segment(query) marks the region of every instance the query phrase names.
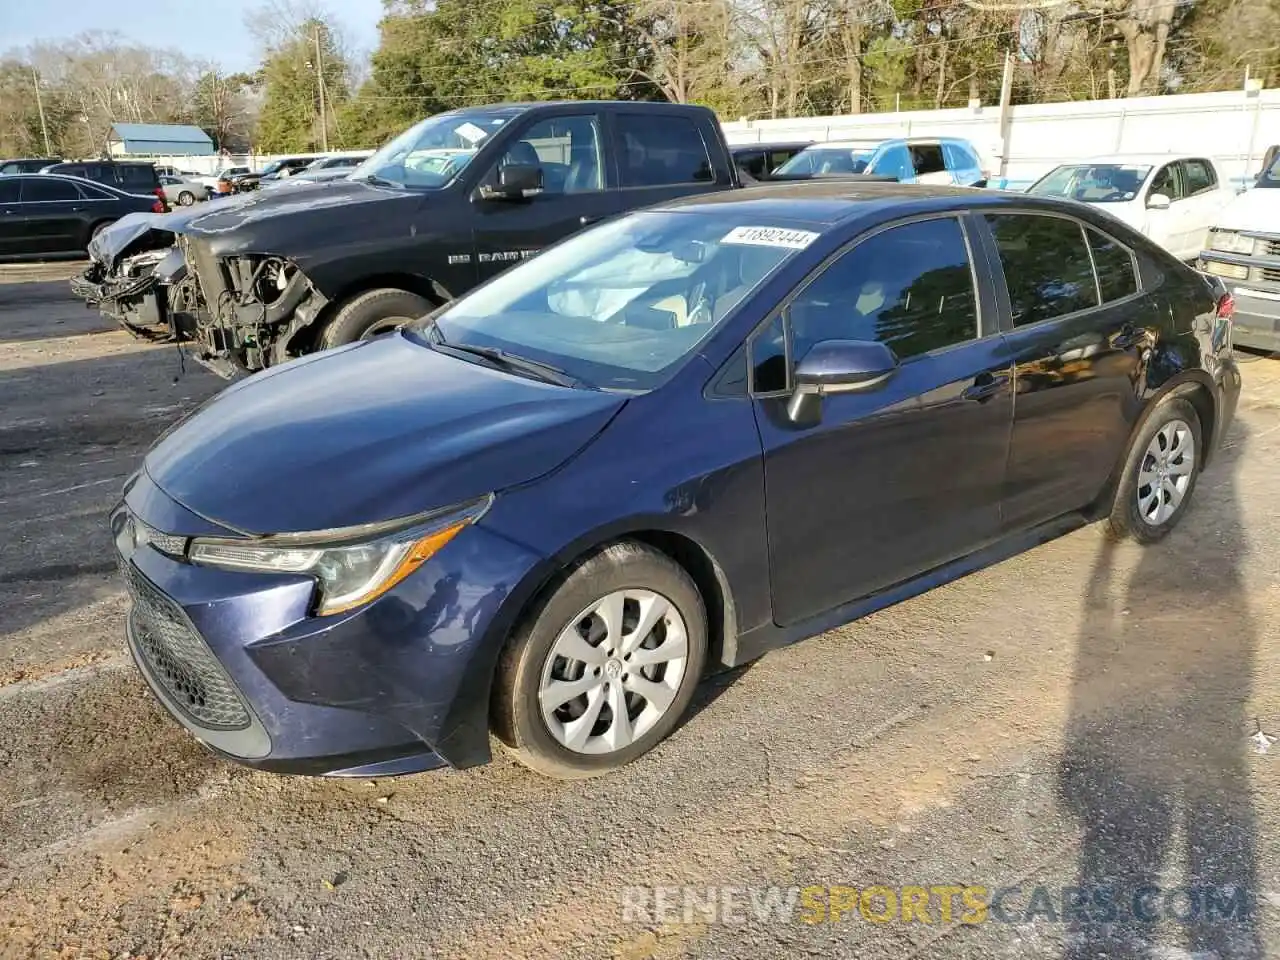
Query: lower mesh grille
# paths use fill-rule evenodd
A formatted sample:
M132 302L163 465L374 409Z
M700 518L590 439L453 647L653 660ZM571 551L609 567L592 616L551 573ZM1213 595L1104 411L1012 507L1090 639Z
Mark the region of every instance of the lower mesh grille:
M174 704L199 726L218 730L242 729L251 724L247 706L223 668L177 606L156 588L130 562L123 564L126 583L133 602L129 616L134 649L152 676Z

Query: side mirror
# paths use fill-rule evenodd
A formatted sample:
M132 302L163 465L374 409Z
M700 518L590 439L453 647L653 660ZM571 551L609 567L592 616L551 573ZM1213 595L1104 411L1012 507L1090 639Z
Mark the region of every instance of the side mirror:
M895 374L899 366L898 358L887 345L873 341L849 340L825 340L814 344L800 360L795 371L795 390L789 403L788 412L794 421L801 419L810 397L870 390L880 386Z
M1146 205L1149 209L1158 209L1160 210L1169 209L1171 202L1170 198L1166 195L1161 193L1154 193L1149 196Z
M506 164L498 167L498 181L496 186L488 185L482 188L481 194L484 199L519 199L541 190L543 186L542 168L538 165L526 164Z

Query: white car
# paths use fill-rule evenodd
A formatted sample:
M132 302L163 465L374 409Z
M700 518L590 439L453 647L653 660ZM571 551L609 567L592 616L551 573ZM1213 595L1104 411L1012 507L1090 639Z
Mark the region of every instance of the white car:
M1193 262L1199 255L1209 228L1216 223L1222 210L1236 197L1236 191L1227 184L1213 160L1202 156L1174 156L1166 155L1114 156L1058 166L1028 188L1028 193L1076 200L1096 206L1143 233L1183 261Z
M1267 160L1253 187L1238 196L1220 212L1207 236L1198 266L1202 271L1223 278L1234 299L1232 338L1235 345L1280 352L1280 151L1269 151Z

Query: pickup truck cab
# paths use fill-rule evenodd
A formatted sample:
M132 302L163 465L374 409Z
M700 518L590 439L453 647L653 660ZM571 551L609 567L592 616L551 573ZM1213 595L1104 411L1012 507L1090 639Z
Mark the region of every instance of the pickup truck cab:
M196 357L223 376L270 366L305 353L370 337L418 317L585 226L624 212L684 196L737 188L740 183L715 114L701 106L639 102L575 101L482 106L434 115L405 130L339 182L257 192L212 205L195 215L121 222L94 245L91 266L72 288L138 333L142 323L167 327L169 338L197 340Z
M1237 196L1218 213L1207 236L1197 265L1200 270L1219 278L1225 283L1234 300L1234 318L1232 337L1234 345L1280 353L1280 150L1273 146L1267 153L1263 168L1252 187Z

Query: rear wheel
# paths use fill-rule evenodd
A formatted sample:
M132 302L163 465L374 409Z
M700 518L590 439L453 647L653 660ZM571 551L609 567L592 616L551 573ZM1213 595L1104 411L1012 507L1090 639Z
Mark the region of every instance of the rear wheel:
M1148 418L1134 440L1128 454L1111 513L1106 522L1106 531L1114 537L1131 537L1141 543L1153 543L1165 537L1185 513L1199 475L1202 428L1197 411L1188 400L1180 397L1170 397L1161 402Z
M182 206L187 206L192 205L195 201L195 197L192 192L184 190L179 193L177 200L178 204Z
M97 237L103 230L110 226L112 221L100 221L91 227L89 239L91 241Z
M494 694L495 732L523 764L547 776L575 780L607 773L645 754L670 733L689 705L703 670L707 646L706 612L696 586L681 567L665 555L640 544L625 542L609 545L576 567L563 579L546 601L518 628L499 665Z
M388 288L367 291L354 297L341 307L325 327L321 336L321 347L326 349L370 338L390 331L429 312L434 306L421 296L404 290Z

